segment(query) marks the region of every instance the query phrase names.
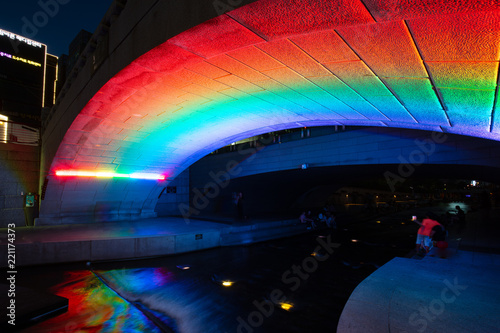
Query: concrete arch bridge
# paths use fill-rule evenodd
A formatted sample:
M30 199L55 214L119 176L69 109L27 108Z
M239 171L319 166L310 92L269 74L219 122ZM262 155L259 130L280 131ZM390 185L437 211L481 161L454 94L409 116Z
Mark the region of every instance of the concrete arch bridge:
M113 3L86 49L45 124L43 137L41 182L43 189L39 224L58 224L110 220L120 220L155 216L154 210L161 192L174 178L211 151L241 139L260 134L290 128L318 126L349 125L429 131L499 141L500 137L500 120L498 90L500 50L500 6L498 2L483 0L334 0L266 0L252 1L206 0L160 1L117 0Z

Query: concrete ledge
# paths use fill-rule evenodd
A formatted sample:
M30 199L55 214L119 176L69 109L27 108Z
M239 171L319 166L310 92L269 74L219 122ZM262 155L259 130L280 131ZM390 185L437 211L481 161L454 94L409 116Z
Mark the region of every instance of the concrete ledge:
M91 241L65 241L61 242L40 242L16 244L16 266L37 265L52 263L62 263L72 261L76 262L81 261L88 261L91 257ZM1 266L5 266L4 261Z
M122 210L113 214L90 214L82 213L78 215L73 214L69 215L60 214L58 215L52 215L46 214L35 219L35 226L51 226L58 225L81 224L109 222L134 221L144 219L156 218L158 213L150 211L131 210L127 211Z
M163 236L160 237L137 238L135 245L135 256L139 257L156 256L167 254L175 253L175 245L176 241L175 236Z
M139 258L174 254L200 250L220 246L220 233L215 231L202 233L204 239L196 240L196 233L191 234L151 237L94 240L82 241L50 242L40 242L20 244L16 246L16 265L22 266L89 261L113 260ZM6 262L2 262L1 266L6 267Z
M181 253L194 251L217 247L221 245L220 241L221 235L220 231L204 231L196 232L191 234L175 235L175 253Z
M306 225L296 224L296 220L268 221L260 221L249 224L232 226L227 224L205 221L193 220L187 225L182 218L156 218L143 220L84 224L59 225L16 228L16 265L22 266L76 262L129 259L176 254L223 246L240 245L291 236L307 232ZM0 246L0 256L7 259L7 246ZM0 267L7 267L6 259L0 262ZM7 245L7 239L0 239L0 245Z

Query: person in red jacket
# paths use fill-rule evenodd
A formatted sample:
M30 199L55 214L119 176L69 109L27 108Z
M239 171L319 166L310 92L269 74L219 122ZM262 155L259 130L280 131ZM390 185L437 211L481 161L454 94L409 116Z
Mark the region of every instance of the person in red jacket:
M421 226L418 231L417 235L416 246L416 250L425 249L426 253L429 253L430 247L432 240L433 231L432 229L436 226L442 226L439 222L438 223L434 214L430 212L427 212L424 218L421 222L416 219L415 215L412 220Z

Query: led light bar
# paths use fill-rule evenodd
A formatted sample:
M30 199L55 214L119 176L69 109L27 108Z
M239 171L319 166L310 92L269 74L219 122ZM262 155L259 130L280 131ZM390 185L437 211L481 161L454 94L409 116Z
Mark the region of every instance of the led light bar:
M123 174L119 173L111 172L86 171L76 170L58 170L55 174L60 177L85 177L108 178L129 178L133 179L156 180L164 180L166 179L165 175L158 174L142 173Z

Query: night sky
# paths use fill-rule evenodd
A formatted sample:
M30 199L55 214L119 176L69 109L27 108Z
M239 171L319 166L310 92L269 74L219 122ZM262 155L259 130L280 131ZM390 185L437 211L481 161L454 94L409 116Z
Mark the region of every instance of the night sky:
M70 43L82 28L83 29L93 33L96 29L113 1L114 0L19 0L3 2L0 12L0 28L29 38L47 45L47 52L54 55L59 56L64 53L68 54L68 48Z

